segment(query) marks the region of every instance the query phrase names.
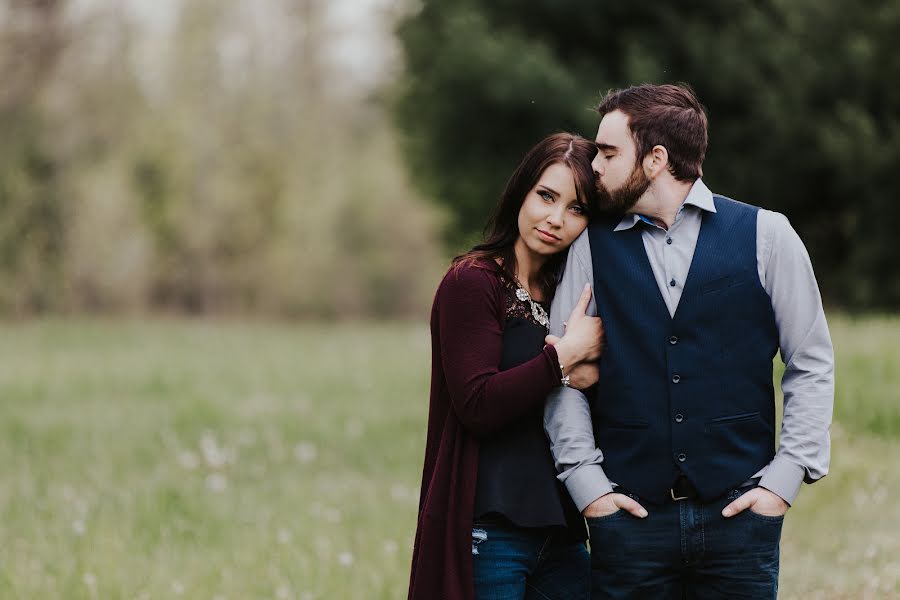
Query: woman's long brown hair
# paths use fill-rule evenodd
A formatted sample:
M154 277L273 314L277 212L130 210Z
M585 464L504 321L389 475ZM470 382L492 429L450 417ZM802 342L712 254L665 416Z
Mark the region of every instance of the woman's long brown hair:
M522 205L528 193L535 187L544 171L551 165L559 163L568 166L573 172L578 201L590 216L595 210L595 179L591 163L597 151L595 144L578 135L567 133L556 133L545 138L529 150L512 174L484 230L484 241L453 260L453 267L470 265L482 259L499 260L502 266L498 266L514 277L518 266L513 247L519 235L518 216ZM545 303L551 301L567 255L567 250L552 255L539 271L537 283Z

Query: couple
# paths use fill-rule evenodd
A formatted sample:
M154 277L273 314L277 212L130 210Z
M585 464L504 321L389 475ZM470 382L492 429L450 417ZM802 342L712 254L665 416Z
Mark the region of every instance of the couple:
M833 391L833 352L815 277L804 246L784 216L712 194L700 178L707 145L707 116L690 88L670 85L643 85L608 93L597 108L601 118L595 144L567 133L550 136L531 149L512 175L488 227L486 241L456 259L437 290L432 312L432 382L425 459L409 594L415 600L645 598L651 599L776 598L782 520L804 480L809 484L827 474ZM784 364L784 416L777 447L772 361L779 350Z

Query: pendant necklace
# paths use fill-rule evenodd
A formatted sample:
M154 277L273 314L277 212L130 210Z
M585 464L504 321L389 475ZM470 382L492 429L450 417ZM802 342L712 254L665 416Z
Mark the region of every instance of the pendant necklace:
M515 294L518 300L522 302L528 302L530 305L532 315L537 322L545 328L549 328L549 321L548 316L543 307L532 299L529 293L519 281L514 277L517 287Z

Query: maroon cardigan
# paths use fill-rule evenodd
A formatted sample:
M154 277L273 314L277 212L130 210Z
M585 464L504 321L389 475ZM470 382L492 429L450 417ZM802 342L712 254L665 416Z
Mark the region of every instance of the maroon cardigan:
M485 259L472 265L449 269L438 288L431 313L432 373L425 456L409 591L409 600L472 600L474 595L471 535L477 477L479 440L541 406L552 389L560 384L561 375L556 350L551 346L545 346L542 353L527 363L499 372L506 306L505 291L497 275L497 264Z

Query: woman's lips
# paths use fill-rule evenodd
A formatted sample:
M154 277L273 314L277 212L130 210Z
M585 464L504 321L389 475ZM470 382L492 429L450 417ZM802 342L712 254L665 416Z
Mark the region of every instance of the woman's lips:
M550 233L540 229L536 229L540 238L544 241L548 243L555 243L561 241L561 238Z

